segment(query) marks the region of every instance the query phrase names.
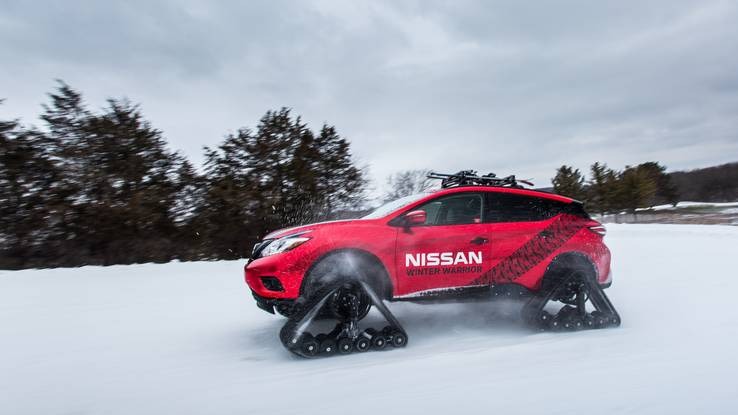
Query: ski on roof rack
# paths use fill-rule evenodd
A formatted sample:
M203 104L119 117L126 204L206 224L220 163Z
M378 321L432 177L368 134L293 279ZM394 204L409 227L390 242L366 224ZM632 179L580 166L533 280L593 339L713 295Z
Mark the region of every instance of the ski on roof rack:
M523 188L523 185L532 186L534 184L526 180L521 180L512 175L505 177L498 177L493 173L489 173L480 177L475 170L464 170L453 174L449 174L430 172L426 177L432 179L438 179L442 180L441 187L446 188L464 186L487 186L500 187Z

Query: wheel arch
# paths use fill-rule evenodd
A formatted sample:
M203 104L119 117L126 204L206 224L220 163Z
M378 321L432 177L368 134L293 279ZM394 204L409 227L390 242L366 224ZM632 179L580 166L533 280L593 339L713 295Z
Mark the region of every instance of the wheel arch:
M550 261L544 273L541 281L541 285L555 281L562 276L562 271L571 269L575 269L587 272L598 282L599 272L593 260L586 254L580 251L568 251L563 253L559 254Z
M374 267L372 274L370 275L371 281L368 281L369 285L379 290L377 292L381 298L391 299L394 291L394 285L388 269L378 256L364 249L358 248L339 248L327 252L315 259L305 272L300 288L300 296L304 293L307 285L311 283L311 279L316 278L312 273L320 263L333 257L341 255L351 255L360 258L362 261L366 261Z

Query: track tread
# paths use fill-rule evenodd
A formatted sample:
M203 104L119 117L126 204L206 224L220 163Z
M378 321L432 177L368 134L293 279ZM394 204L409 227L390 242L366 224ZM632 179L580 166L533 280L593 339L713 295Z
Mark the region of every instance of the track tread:
M308 330L309 326L327 304L328 299L340 289L345 286L346 281L333 283L321 288L308 298L301 299L301 306L287 320L280 331L279 337L284 347L292 353L300 357L309 358L332 355L348 354L352 352L364 352L370 350L387 350L391 344L394 348L404 347L407 343L407 334L398 321L372 288L367 284L361 281L356 282L361 290L370 297L373 306L382 314L389 324L381 330L368 329L359 333L356 338L350 338L345 336L340 329L340 324L331 332L313 336ZM328 352L324 352L323 347L318 348L321 353L308 353L303 345L307 341L315 342L319 345L330 343L334 347ZM366 345L362 344L358 347L361 341L366 341ZM350 339L351 343L350 350L348 347ZM313 340L319 337L320 341Z
M589 278L579 273L569 272L566 276L545 290L530 298L521 311L522 318L524 322L535 329L542 331L572 331L616 327L621 324L620 316L601 287L596 282L593 278ZM585 309L580 309L571 305L564 305L556 314L552 315L543 309L546 305L560 296L570 284L578 284L580 289L584 289L588 300L596 310L588 314ZM580 305L584 308L584 302Z

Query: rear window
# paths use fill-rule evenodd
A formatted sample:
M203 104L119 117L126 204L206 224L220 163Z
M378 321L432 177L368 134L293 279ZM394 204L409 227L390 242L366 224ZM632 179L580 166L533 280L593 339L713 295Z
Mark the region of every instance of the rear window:
M580 203L574 202L569 204L543 198L515 194L503 193L495 193L489 192L487 196L485 207L484 221L488 223L538 221L549 219L561 213L567 213L587 217Z

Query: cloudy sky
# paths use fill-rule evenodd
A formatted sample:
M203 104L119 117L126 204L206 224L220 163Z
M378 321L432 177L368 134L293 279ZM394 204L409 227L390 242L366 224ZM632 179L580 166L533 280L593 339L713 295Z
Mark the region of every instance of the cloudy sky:
M334 125L351 141L355 157L381 186L388 174L402 169L427 168L448 171L470 168L535 179L537 185L547 185L556 167L565 163L584 169L598 159L616 168L649 160L661 161L674 170L738 161L738 2L732 1L444 1L140 1L111 2L66 0L53 2L2 0L0 10L0 98L7 99L0 109L0 119L20 117L27 124L33 123L57 77L83 92L91 108L103 107L105 97L127 97L141 105L145 114L166 136L173 147L200 163L203 145L216 145L225 134L242 126L254 126L266 110L288 105L317 129L324 121Z

